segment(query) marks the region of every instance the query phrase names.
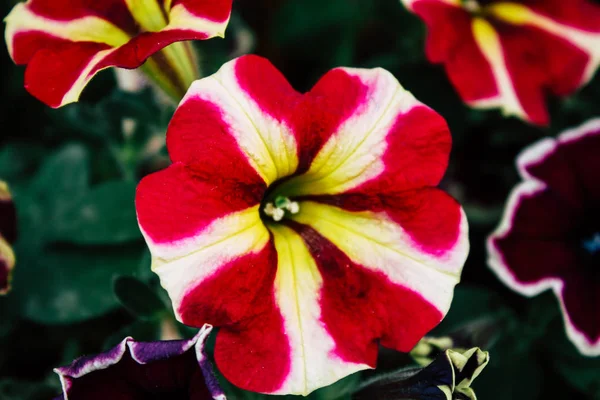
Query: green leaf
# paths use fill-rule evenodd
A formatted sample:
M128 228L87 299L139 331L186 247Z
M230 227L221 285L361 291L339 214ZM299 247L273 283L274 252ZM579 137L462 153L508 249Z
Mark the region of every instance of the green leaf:
M502 300L498 294L493 291L481 287L469 286L462 284L456 288L450 310L440 325L436 328L435 332L439 334L445 334L457 329L471 321L498 314L506 310Z
M136 316L143 319L155 319L165 310L165 306L154 290L153 290L145 283L131 276L121 276L116 279L114 283L114 290L115 294L123 306Z
M118 306L118 301L112 291L113 280L119 275L135 273L139 266L139 260L143 253L143 245L137 244L115 247L117 246L54 246L39 252L29 252L22 241L16 248L19 266L15 270L11 300L16 302L22 316L40 323L51 324L65 324L78 322L101 315Z
M571 386L595 399L600 399L600 357L588 357L581 355L575 347L568 339L565 332L564 323L561 318L557 318L549 325L544 338L545 351L551 359L556 372Z
M63 209L56 219L51 236L54 241L61 241L72 243L89 245L104 244L116 244L142 238L137 222L134 202L136 186L135 182L123 181L114 181L96 186L77 201L73 203L67 208Z
M73 198L72 196L80 194L86 190L89 180L89 158L86 149L80 145L72 144L63 148L48 158L42 165L38 174L33 182L32 189L35 193L43 197L41 200L47 200L53 203L57 203L65 199Z

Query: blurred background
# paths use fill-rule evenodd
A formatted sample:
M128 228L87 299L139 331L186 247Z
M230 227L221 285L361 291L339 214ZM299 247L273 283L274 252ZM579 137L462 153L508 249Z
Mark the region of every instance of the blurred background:
M193 331L174 322L167 297L149 268L150 259L137 225L133 198L137 181L146 174L165 167L169 162L164 145L165 130L173 109L146 89L134 94L117 89L114 70L103 71L85 91L81 102L54 111L33 98L23 88L23 67L14 66L5 48L0 53L1 82L0 127L0 178L9 182L18 211L19 238L15 246L17 261L11 294L0 299L0 399L47 399L60 393L59 381L51 368L67 364L80 355L105 350L130 334L140 341L192 335ZM300 92L308 90L323 73L336 66L382 67L392 72L406 89L447 119L454 141L450 165L442 186L462 203L470 220L471 252L449 316L433 333L440 335L467 329L474 330L491 355L491 363L474 385L480 400L565 398L570 399L600 398L600 359L581 357L566 338L556 299L549 292L529 300L505 288L486 266L485 238L497 225L510 189L519 181L513 160L524 147L545 136L553 136L600 114L600 78L595 79L575 95L560 101L551 98L552 127L545 129L528 125L520 120L503 118L498 111L475 111L464 106L440 66L430 65L424 57L425 26L396 0L235 0L234 14L225 39L196 43L204 76L213 73L227 60L249 51L269 58ZM382 350L380 370L391 370L407 363L407 357ZM323 389L310 398L330 399L337 390ZM0 14L6 16L16 1L4 0L0 5ZM236 398L255 398L230 387ZM340 384L352 384L361 377L351 377Z

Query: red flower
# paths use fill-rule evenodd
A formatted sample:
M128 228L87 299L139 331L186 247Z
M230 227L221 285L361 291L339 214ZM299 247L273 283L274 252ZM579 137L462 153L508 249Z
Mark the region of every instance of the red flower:
M405 5L423 19L429 28L425 54L431 62L444 64L450 79L463 100L472 107L485 108L500 107L506 115L513 115L533 123L543 125L548 123L549 117L545 105L545 96L550 93L557 96L569 95L588 82L594 74L600 61L600 7L587 0L523 0L518 2L502 0L402 0Z
M144 65L145 72L169 94L179 99L197 75L192 49L184 44L172 44L179 41L208 39L217 36L222 36L229 20L232 0L29 0L16 6L6 18L7 25L5 34L8 50L15 63L27 66L25 77L25 87L31 94L52 107L59 107L78 100L80 94L89 81L101 70L114 66L131 69Z
M568 336L583 354L600 356L600 315L597 310L600 305L600 165L600 120L594 120L575 130L564 133L556 139L547 138L526 149L518 159L519 171L524 181L516 187L511 195L502 221L496 232L488 239L489 263L494 272L510 287L521 294L533 296L551 287L560 301Z
M227 379L239 387L257 392L306 394L356 371L375 366L378 343L406 352L446 314L468 250L466 219L458 203L436 187L447 166L451 140L445 120L405 91L391 74L381 69L368 70L340 68L328 72L307 95L298 94L267 60L248 55L226 64L214 75L194 83L173 117L167 133L167 144L173 165L143 179L138 188L136 203L139 222L153 256L153 268L172 299L177 316L183 323L194 326L210 323L220 327L215 346L215 361Z

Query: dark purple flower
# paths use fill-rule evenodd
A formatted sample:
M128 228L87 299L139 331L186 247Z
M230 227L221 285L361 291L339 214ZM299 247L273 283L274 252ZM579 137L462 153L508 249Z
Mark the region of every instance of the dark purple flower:
M97 355L83 357L76 360L69 366L55 369L61 380L64 394L56 399L73 400L83 399L88 400L134 400L141 399L206 400L210 399L225 400L225 397L213 373L212 366L206 356L204 349L205 342L212 329L211 325L205 325L193 339L152 342L137 342L128 337L111 350Z
M563 133L557 138L546 138L527 148L518 158L518 168L523 180L513 191L509 199L501 224L488 240L489 264L493 271L512 289L527 296L533 296L551 288L559 299L568 336L582 354L593 356L600 355L600 245L600 119L595 119L577 129Z
M6 294L10 289L11 277L15 262L15 257L11 245L15 241L17 232L16 211L10 192L6 183L0 180L0 295Z

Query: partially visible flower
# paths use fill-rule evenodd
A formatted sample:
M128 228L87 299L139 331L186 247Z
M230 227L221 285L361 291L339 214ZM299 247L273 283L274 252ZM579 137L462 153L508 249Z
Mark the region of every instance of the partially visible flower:
M410 95L387 70L338 68L329 72L305 95L296 92L268 60L249 55L225 64L215 75L195 82L175 113L167 132L167 145L173 165L142 180L138 188L136 202L139 223L153 256L153 268L170 295L177 317L186 325L199 326L207 322L219 327L214 359L226 378L239 387L256 392L307 394L357 371L376 366L378 344L408 352L447 312L468 251L467 221L458 202L436 187L446 168L452 140L444 119Z
M535 124L546 125L550 121L545 104L545 96L550 93L557 96L569 95L588 82L596 71L600 62L600 7L589 0L523 0L518 2L505 0L400 0L411 10L424 20L428 28L426 54L430 62L444 64L450 79L463 100L471 106L481 108L501 108L506 115L513 115Z
M0 180L0 295L7 294L10 288L12 273L15 263L15 256L13 251L11 245L16 239L17 233L17 228L16 211L11 194L6 183Z
M205 342L213 327L204 326L194 338L187 340L148 342L137 342L129 338L124 339L120 344L107 352L92 356L88 356L77 359L71 365L55 369L60 378L63 390L63 395L54 400L95 400L146 399L151 398L205 400L213 399L226 400L204 351Z
M489 353L476 348L471 348L466 350L446 350L439 354L427 367L407 370L389 374L382 377L375 378L373 382L367 382L357 395L352 397L356 400L366 399L421 400L476 400L476 395L471 387L472 383L479 375L489 362Z
M509 199L500 225L488 240L489 265L502 281L514 290L524 295L533 296L552 288L560 302L568 336L582 354L593 356L600 356L600 201L600 119L595 119L574 130L564 133L557 138L546 138L526 149L517 160L518 169L523 181L513 191Z
M130 69L138 68L143 64L144 72L168 94L179 101L192 81L198 78L194 51L189 43L173 43L181 41L208 39L217 36L223 36L230 17L232 0L99 0L95 1L79 0L29 0L24 3L17 4L6 18L5 38L9 52L15 63L27 66L25 77L25 87L31 94L52 107L58 107L77 101L86 84L101 70L115 66Z

